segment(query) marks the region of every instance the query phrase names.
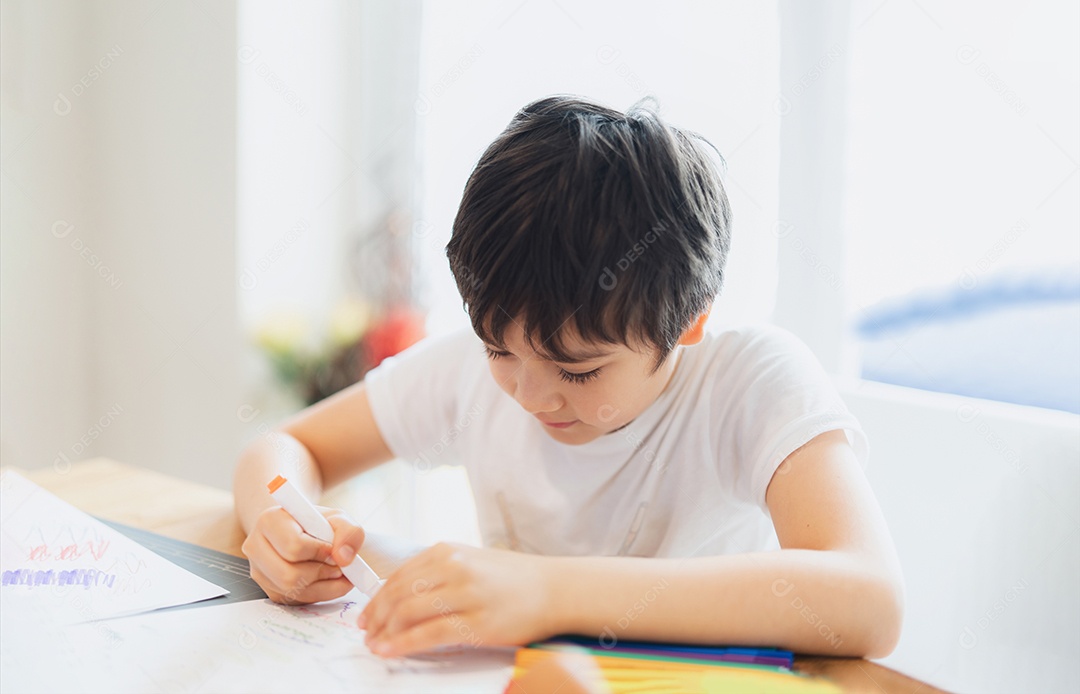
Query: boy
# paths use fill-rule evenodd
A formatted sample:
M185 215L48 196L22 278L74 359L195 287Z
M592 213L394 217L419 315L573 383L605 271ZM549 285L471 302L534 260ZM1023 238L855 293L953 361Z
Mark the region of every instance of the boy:
M699 137L670 127L644 106L624 114L577 98L552 96L524 107L482 156L467 184L446 252L474 331L422 342L371 372L364 381L298 414L269 442L262 439L245 450L236 472L236 503L253 577L279 602L313 602L339 597L352 588L336 564L349 563L364 540L363 531L339 513L326 510L336 534L332 545L310 538L265 493L265 483L282 471L315 499L328 487L395 457L429 464L454 458L467 466L485 548L440 544L419 553L395 571L358 618L373 652L393 657L452 643L522 644L560 633L593 634L603 645L626 639L777 646L807 653L880 657L895 648L902 618L902 580L892 540L860 467L866 460L866 439L809 350L789 333L766 325L706 335L704 325L721 286L730 237L730 212L721 181Z

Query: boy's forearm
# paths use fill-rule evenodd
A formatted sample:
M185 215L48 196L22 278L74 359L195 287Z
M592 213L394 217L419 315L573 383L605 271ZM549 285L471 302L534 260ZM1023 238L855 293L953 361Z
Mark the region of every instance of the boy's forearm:
M245 533L249 533L259 514L267 508L276 505L267 490L266 484L277 475L284 475L310 499L317 500L322 496L322 481L318 466L308 449L293 437L282 432L270 432L250 443L240 456L234 476L234 502L237 515Z
M617 557L552 557L554 623L559 632L598 635L602 645L612 645L615 639L665 640L702 643L774 646L803 653L880 657L891 651L898 637L902 615L901 589L889 575L879 575L865 559L847 553L791 549L772 552L684 559L664 559Z

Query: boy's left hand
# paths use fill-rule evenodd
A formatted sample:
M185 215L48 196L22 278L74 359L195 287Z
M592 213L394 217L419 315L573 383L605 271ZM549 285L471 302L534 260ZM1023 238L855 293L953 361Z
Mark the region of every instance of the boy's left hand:
M444 645L520 645L556 634L551 592L550 558L509 551L440 543L413 557L391 575L383 587L363 610L357 621L359 627L367 630L366 643L376 654L389 657L405 655Z

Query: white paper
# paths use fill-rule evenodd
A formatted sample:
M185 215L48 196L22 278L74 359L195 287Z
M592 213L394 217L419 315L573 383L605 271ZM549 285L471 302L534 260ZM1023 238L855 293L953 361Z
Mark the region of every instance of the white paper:
M3 668L5 689L22 692L69 691L121 693L128 692L422 692L426 694L470 692L501 694L512 677L513 648L486 648L481 644L445 650L417 657L384 659L371 653L363 643L364 633L354 623L367 598L355 590L340 600L303 607L285 607L264 599L164 613L154 613L65 628L60 635L4 634Z
M7 612L42 615L47 611L50 621L68 623L85 622L194 602L227 594L227 590L177 566L95 519L71 506L13 471L4 471L0 476L0 568L3 574L0 589L4 611L5 630L14 624ZM24 610L16 610L19 603L35 603Z

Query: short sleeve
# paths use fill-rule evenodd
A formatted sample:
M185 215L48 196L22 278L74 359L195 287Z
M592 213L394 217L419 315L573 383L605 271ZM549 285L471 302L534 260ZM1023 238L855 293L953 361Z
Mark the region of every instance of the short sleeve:
M449 453L448 438L454 431L463 374L470 370L465 367L482 356L482 345L471 331L462 331L448 335L425 339L397 355L386 359L366 375L364 380L374 420L384 440L396 458L413 461L420 459L427 465L458 463Z
M776 469L792 453L822 433L834 430L844 430L861 466L865 467L868 456L867 439L858 421L848 410L831 379L808 347L790 332L773 326L765 326L748 334L731 365L737 375L735 387L726 394L736 399L736 405L731 409L736 463L735 485L738 496L757 505L768 513L765 497L767 488Z

